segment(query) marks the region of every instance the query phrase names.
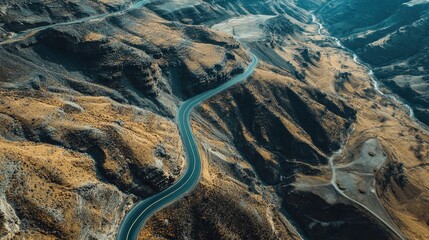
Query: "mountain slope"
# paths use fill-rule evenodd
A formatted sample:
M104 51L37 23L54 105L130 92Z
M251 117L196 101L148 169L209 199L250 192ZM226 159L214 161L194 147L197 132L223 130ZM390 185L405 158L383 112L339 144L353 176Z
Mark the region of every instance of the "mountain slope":
M408 114L405 107L375 91L365 67L355 62L349 52L337 47L330 38L318 35L316 25L311 23L311 14L299 6L315 7L324 1L297 2L280 0L268 1L218 1L156 0L127 11L128 7L141 2L115 1L31 1L5 1L0 4L0 31L5 41L0 44L0 126L0 234L12 238L45 239L57 238L78 239L110 239L115 237L121 220L133 204L174 184L186 168L186 161L175 120L181 101L217 86L243 71L250 61L249 50L261 60L251 78L203 104L192 116L192 127L203 163L203 171L199 185L192 193L152 216L141 233L141 239L353 239L358 233L366 239L428 238L427 215L428 181L429 135ZM37 26L84 18L92 16L98 19L21 33L20 31ZM394 14L394 3L387 14ZM355 33L343 36L344 42ZM383 66L376 68L378 75Z
M429 91L428 77L429 73L427 60L428 56L429 32L427 31L429 24L429 5L427 1L408 1L404 0L394 1L341 1L334 0L312 7L326 24L328 30L335 36L340 38L345 45L355 51L362 59L373 67L376 75L390 90L399 95L411 104L418 119L428 125Z

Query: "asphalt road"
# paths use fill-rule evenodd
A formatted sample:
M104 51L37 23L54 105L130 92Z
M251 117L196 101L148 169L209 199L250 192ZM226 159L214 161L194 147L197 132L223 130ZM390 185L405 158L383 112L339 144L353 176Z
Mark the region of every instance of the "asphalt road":
M136 204L124 218L119 230L117 237L118 240L133 240L137 239L140 230L152 214L179 199L194 188L199 181L201 173L201 161L194 135L192 133L190 122L190 115L193 109L204 101L238 83L248 78L253 72L258 63L258 59L252 53L252 62L244 72L218 87L205 92L183 102L179 108L177 116L177 122L187 160L187 167L184 174L175 184L163 191L155 195Z
M151 0L139 0L130 5L126 8L122 10L114 12L96 15L91 16L70 21L57 23L55 24L47 25L34 28L20 32L5 40L0 42L0 46L2 45L9 44L27 39L28 38L41 31L51 28L59 26L64 26L93 21L101 20L109 17L121 15L126 13L132 10L139 9Z
M196 143L190 125L190 115L194 107L215 95L248 78L253 72L258 63L258 58L252 54L252 62L244 72L225 83L215 88L194 97L183 102L179 108L177 118L178 127L182 140L188 162L186 170L184 174L176 183L165 190L140 202L133 207L123 220L117 236L117 240L130 239L137 239L139 231L150 216L159 210L179 199L195 187L199 180L201 173L201 161ZM20 32L5 40L0 42L0 46L17 42L24 40L39 32L53 27L71 25L91 21L101 20L106 18L123 14L135 9L139 9L151 0L140 0L135 2L127 8L116 12L97 15L71 21L53 24L39 27Z

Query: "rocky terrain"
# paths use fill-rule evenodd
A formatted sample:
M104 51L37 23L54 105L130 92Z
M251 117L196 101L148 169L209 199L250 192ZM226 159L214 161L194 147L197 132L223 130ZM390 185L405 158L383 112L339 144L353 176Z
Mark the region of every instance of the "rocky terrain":
M22 0L6 0L0 3L0 26L3 33L24 31L32 28L88 17L100 14L104 14L123 9L132 4L131 1L110 0L92 1L59 1L37 0L26 1Z
M0 110L1 132L2 210L6 225L2 234L32 238L52 237L73 239L102 238L113 238L125 212L137 199L146 197L171 185L180 175L185 165L179 134L173 119L179 100L210 88L241 72L248 59L239 44L230 37L218 34L203 26L188 26L167 21L144 8L122 16L115 16L98 21L49 28L35 33L20 41L5 44L0 48L1 104ZM26 24L27 17L13 12L26 11L29 3L4 2L4 17ZM4 30L10 32L9 36L24 29L11 24L12 20L4 20ZM51 14L46 24L72 19L55 18ZM66 10L61 16L79 11L78 16L88 16L84 11ZM51 6L42 2L36 2L48 10ZM114 11L116 5L112 3L107 9ZM35 23L27 28L45 23ZM35 12L27 14L38 16Z
M303 23L284 15L291 22L280 26L290 26L291 31L276 32L276 23L283 20L258 13L250 16L237 17L214 24L213 28L232 34L241 41L245 42L265 62L248 82L212 100L201 108L194 118L194 125L199 135L201 151L207 159L204 163L208 170L203 174L201 186L216 185L215 191L224 192L241 204L234 207L240 209L239 218L249 218L249 203L260 196L272 205L265 212L271 220L271 230L255 238L259 239L292 239L296 238L323 239L353 239L358 236L368 239L425 239L428 235L427 216L411 209L408 201L414 201L422 210L428 197L427 191L425 162L428 157L427 132L410 117L405 107L375 91L365 66L357 64L350 53L338 48L333 40L318 36L316 25L305 25L311 18L309 12ZM241 221L230 220L230 215L223 212L224 204L212 202L208 190L198 189L190 196L156 215L142 233L141 238L207 239L211 237L225 239L247 239L255 237ZM379 140L383 150L380 156L387 156L382 165L370 170L336 170L352 164L353 159L358 158L362 144L371 139ZM273 216L270 211L283 213L287 220L280 224L277 216ZM243 197L238 189L251 191L250 196ZM370 151L361 154L362 158L376 154ZM257 208L255 214L258 218L265 213ZM371 171L372 179L365 177L365 171ZM238 185L228 192L229 185ZM247 24L252 20L257 24Z
M315 10L331 32L373 66L376 75L388 87L393 80L400 87L402 72L386 71L399 68L371 57L370 52L384 58L383 51L370 44L358 45L360 33L347 31L369 27L395 14L396 9L407 7L395 0L385 9L384 18L370 19L366 25L347 25L335 26L324 15L340 6L343 1L222 1L159 0L147 2L112 1L5 1L0 4L0 32L4 41L0 45L0 167L0 233L2 237L29 239L114 239L121 221L133 204L174 184L187 165L175 119L180 101L217 86L243 71L250 61L248 51L252 51L261 61L253 75L246 81L204 103L193 115L192 124L203 162L203 172L200 183L192 193L154 215L139 235L141 239L354 239L429 239L428 188L429 133L407 111L406 107L375 91L366 66L354 61L352 55L329 38L318 34L318 27L307 10ZM419 67L403 67L404 72L418 69L420 76L424 75L423 49L406 57ZM83 17L91 20L28 31L35 27L77 20ZM412 105L419 118L428 109L423 101ZM410 9L420 8L418 16L423 16L424 6L408 3ZM424 85L413 98L424 99ZM402 27L404 35L413 35ZM399 64L395 59L388 63Z
M316 10L317 15L322 19L330 33L341 39L344 45L355 51L362 59L373 67L376 75L389 90L404 98L413 108L417 117L423 122L428 124L429 90L428 48L429 26L429 1L410 1L406 0L390 1L365 1L334 0L312 4L305 1L298 1L309 9Z

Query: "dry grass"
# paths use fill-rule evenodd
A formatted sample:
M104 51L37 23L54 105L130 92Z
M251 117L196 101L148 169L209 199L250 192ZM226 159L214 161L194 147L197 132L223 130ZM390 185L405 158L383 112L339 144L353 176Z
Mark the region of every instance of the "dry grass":
M49 234L39 232L39 228L47 230L54 229L67 238L79 238L87 231L101 238L113 236L120 221L130 202L131 198L118 190L115 186L102 182L96 171L95 160L85 153L81 152L72 145L70 149L50 143L29 141L24 134L11 141L0 137L0 171L2 171L1 185L5 188L8 201L15 207L19 207L20 216L24 216L32 225L20 235L38 239L41 233L48 240ZM184 167L181 145L176 126L173 122L147 111L133 107L116 103L104 97L71 96L47 93L33 95L10 91L0 91L1 106L0 113L9 117L24 129L51 129L53 138L66 143L67 133L76 132L87 129L97 129L102 132L110 128L116 128L121 141L137 158L142 166L158 166L154 152L159 143L163 145L171 160L163 161L162 169L167 175L178 176L173 171L178 165L179 169ZM108 154L104 167L113 171L123 171L123 165L118 164L116 159ZM129 173L123 172L125 182ZM70 142L82 140L77 137ZM110 141L107 134L105 141Z

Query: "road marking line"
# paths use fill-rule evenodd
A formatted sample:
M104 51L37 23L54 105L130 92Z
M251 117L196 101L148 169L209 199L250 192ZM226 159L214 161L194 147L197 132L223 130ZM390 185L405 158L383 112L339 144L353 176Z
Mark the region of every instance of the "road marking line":
M192 132L190 121L191 113L194 107L200 104L204 101L240 82L248 78L254 70L258 62L258 60L255 55L251 54L252 56L252 61L247 70L243 73L237 76L231 80L218 87L196 96L183 102L179 109L178 119L179 125L179 133L181 128L180 122L183 126L188 125L184 128L185 136L184 134L185 141L186 139L190 146L192 146L191 138L196 148L197 149L191 148L190 149L194 160L199 157L198 152L197 145L193 137ZM132 229L137 222L145 212L149 210L152 206L175 193L183 188L192 178L192 176L195 171L197 165L196 162L193 162L194 166L193 165L192 171L188 179L176 189L172 192L157 200L144 209L137 217L133 222L127 232L126 240L128 240ZM180 114L180 109L184 104L188 104L183 111L183 114ZM161 206L158 210L162 209L162 208L166 206ZM180 179L179 182L184 180ZM174 185L170 187L178 186ZM164 191L166 191L170 188L168 188ZM200 166L201 168L201 161ZM186 192L182 193L185 194Z

